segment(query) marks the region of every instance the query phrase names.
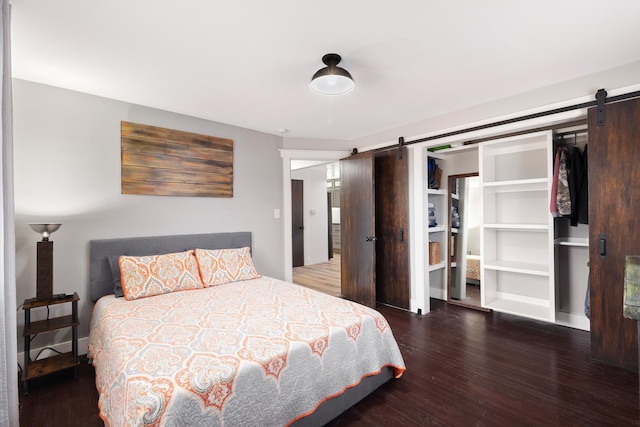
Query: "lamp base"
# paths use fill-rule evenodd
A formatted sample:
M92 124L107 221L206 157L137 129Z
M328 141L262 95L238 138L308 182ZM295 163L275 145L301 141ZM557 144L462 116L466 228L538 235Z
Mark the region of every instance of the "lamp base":
M47 300L52 298L53 294L53 241L37 241L37 258L36 299L41 300Z

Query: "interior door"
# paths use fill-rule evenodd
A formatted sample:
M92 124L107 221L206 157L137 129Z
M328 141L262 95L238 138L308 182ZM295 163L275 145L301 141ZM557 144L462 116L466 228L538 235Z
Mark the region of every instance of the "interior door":
M333 216L332 207L332 193L328 192L327 195L327 214L328 222L327 227L328 233L327 237L328 241L328 259L333 259L333 239L332 234L333 232L332 227L333 223L332 214Z
M297 267L304 266L304 216L303 193L303 180L295 180L291 179L292 209L292 267Z
M409 258L408 221L408 162L405 148L401 159L397 149L376 153L375 158L375 203L376 257L384 262L376 262L376 301L406 309L410 308Z
M376 297L376 278L375 274L376 256L375 234L374 155L371 151L350 156L340 161L341 193L340 199L341 243L341 292L344 297L371 307L375 307Z
M589 238L590 290L591 309L590 313L591 353L592 359L634 371L638 371L638 341L636 321L623 318L624 276L626 255L640 255L640 240L638 236L638 215L640 211L640 169L638 165L640 158L640 98L606 105L604 126L598 126L598 108L590 108L588 118Z

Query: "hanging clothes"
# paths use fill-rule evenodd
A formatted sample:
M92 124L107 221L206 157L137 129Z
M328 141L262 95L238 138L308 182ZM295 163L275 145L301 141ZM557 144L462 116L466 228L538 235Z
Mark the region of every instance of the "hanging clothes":
M583 165L583 159L581 151L578 147L574 147L572 150L569 174L569 189L571 202L570 223L573 226L577 226L578 222L578 210L580 203L580 191L583 177L582 173Z
M582 173L582 177L580 191L580 201L578 209L578 223L583 224L588 224L589 220L589 209L588 196L589 192L588 177L588 147L589 146L585 145L582 155L583 164Z
M550 200L550 211L553 217L559 217L556 198L557 198L557 190L559 174L560 164L560 156L561 148L559 147L556 152L554 164L554 171L552 180L552 184Z
M574 147L572 151L568 178L570 198L571 202L570 223L573 227L579 224L588 224L588 172L587 149L586 145L582 153L578 147Z
M571 202L568 179L569 171L567 148L564 146L560 148L559 172L557 184L557 188L556 203L559 216L560 215L567 216L571 214Z

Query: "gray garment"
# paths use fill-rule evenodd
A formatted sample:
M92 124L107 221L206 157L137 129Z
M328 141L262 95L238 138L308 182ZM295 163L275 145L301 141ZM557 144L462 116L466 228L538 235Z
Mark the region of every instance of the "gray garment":
M562 147L560 155L560 163L556 199L557 209L559 215L571 215L571 201L569 187L568 176L569 172L567 151L566 147Z

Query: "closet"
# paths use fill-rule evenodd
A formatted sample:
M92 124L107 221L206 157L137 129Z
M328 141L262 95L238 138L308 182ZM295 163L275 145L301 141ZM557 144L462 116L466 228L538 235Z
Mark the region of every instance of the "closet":
M480 224L480 307L525 317L588 330L590 321L583 312L588 278L588 227L585 223L572 228L569 218L554 218L550 210L550 197L553 181L554 155L558 138L552 131L543 131L487 140L479 143L431 152L423 149L422 206L421 216L424 229L423 280L425 292L431 298L448 299L447 279L448 271L441 264L452 251L451 243L455 230L448 226L449 219L447 179L450 175L479 173L480 187ZM443 169L440 189L433 189L428 187L427 166L430 157ZM581 131L579 142L582 149L586 143L586 133ZM573 127L566 139L570 140L577 131ZM432 250L434 241L439 250L435 257ZM429 223L434 216L436 224Z
M447 260L451 254L450 244L452 231L450 226L448 177L454 175L478 173L478 145L469 145L433 152L423 148L412 153L414 177L418 178L417 182L411 183L416 186L413 193L419 193L419 203L414 203L413 208L419 210L420 226L416 226L414 232L420 234L420 241L424 241L423 256L424 262L412 271L415 276L420 278L423 288L412 296L412 310L429 309L429 298L448 300L448 278L449 274ZM430 159L443 171L436 189L430 184L428 166Z
M553 131L526 133L475 142L482 194L481 305L495 310L590 331L592 360L634 371L638 371L638 329L636 320L623 318L623 307L626 256L640 256L640 239L638 235L640 204L640 101L639 92L616 97L600 106L589 108L587 124L572 122L572 128L557 131L575 133L573 145L588 153L587 220L573 225L570 217L554 217L550 211L555 151ZM429 298L447 299L446 272L430 259L429 242L447 242L441 249L440 258L448 257L448 238L441 238L437 227L429 229L429 206L435 207L437 216L441 189L429 189L426 176L428 157L437 157L444 171L442 183L452 174L475 172L470 169L448 172L449 165L455 165L460 152L467 149L465 135L452 132L439 138L427 137L412 143L449 144L453 147L429 153L426 145L410 146L410 199L413 248L411 269L412 285L411 310L418 313L429 311Z
M589 331L590 327L589 318L584 314L588 300L587 290L589 278L589 238L588 213L588 182L585 178L587 167L586 157L587 153L587 131L585 127L573 129L554 133L554 168L557 163L559 154L564 150L574 185L570 185L571 210L569 215L560 213L554 219L554 227L556 290L557 309L556 314L556 323Z

